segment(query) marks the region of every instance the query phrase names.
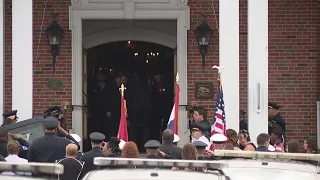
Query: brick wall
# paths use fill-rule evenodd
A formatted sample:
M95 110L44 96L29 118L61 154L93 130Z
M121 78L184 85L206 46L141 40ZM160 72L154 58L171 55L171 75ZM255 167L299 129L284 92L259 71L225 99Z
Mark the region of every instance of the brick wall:
M288 139L301 139L305 136L316 137L316 103L317 97L320 91L319 78L320 67L319 63L320 53L320 9L315 0L295 0L287 1L269 0L269 100L278 103L282 106L281 113L287 121L287 133ZM214 12L210 0L189 0L189 4L191 8L191 29L188 34L188 91L189 101L202 105L209 109L209 113L210 119L212 119L214 104L214 98L212 101L204 100L196 100L194 97L194 83L200 81L213 81L218 74L210 68L219 63L219 49L218 45L219 39ZM240 103L240 107L245 110L247 109L247 6L247 0L240 0ZM198 51L197 43L195 37L194 30L201 21L201 12L210 15L209 23L215 31L212 42L208 50L206 71L202 74L201 65L201 57ZM218 15L219 5L218 0L214 0L214 9Z
M316 113L315 102L320 91L319 74L320 67L319 63L320 53L320 7L316 5L316 0L297 0L285 1L269 0L269 100L283 105L282 113L288 124L288 139L298 138L299 133L300 139L304 136L316 136ZM42 24L45 3L43 0L34 0L34 104L34 113L38 114L51 105L60 104L64 101L71 103L71 33L68 29L68 8L71 0L48 0ZM217 25L219 8L217 0L213 0L216 17L214 13L213 8L210 0L188 0L191 8L191 29L188 33L188 95L190 103L194 102L209 109L209 115L212 120L214 105L214 99L197 101L194 97L194 82L213 81L218 76L210 67L219 63L219 45ZM247 109L247 55L247 0L240 0L240 108ZM57 65L56 72L52 73L52 57L44 31L41 34L40 43L38 43L41 30L46 28L52 21L51 12L61 12L58 21L65 31L65 36L60 49L60 54L57 58ZM202 73L201 62L201 57L199 53L194 31L201 21L201 12L210 15L209 23L215 31L206 60L206 70ZM5 36L6 34L5 63L5 106L6 110L11 109L11 0L5 0L6 11L5 16L6 22ZM59 90L48 89L47 85L49 78L63 81L63 87ZM67 119L71 119L70 112Z
M71 105L72 93L71 78L72 71L71 48L71 33L69 30L68 20L69 12L68 8L71 3L70 0L57 1L55 0L47 0L46 5L44 0L33 0L33 24L34 22L33 31L33 99L33 110L35 115L41 113L49 107L55 105L61 105L64 101L68 101ZM11 103L12 99L11 90L12 85L11 78L12 61L11 54L11 37L12 33L11 28L11 8L12 0L5 0L5 15L6 25L5 34L6 38L5 51L5 56L6 60L5 67L5 109L7 110L11 109ZM56 68L56 72L53 74L51 49L44 31L52 22L53 18L50 14L52 12L59 12L58 22L65 32L65 36L60 45L60 54L57 58ZM57 80L64 82L62 88L58 90L50 89L48 87L48 82L51 78ZM71 113L69 112L67 116L67 119L71 120Z

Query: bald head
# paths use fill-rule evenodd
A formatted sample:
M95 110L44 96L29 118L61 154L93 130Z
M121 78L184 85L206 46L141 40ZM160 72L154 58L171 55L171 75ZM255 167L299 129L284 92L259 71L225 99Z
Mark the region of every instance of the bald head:
M76 157L78 153L78 146L74 144L68 144L66 147L66 156L69 157Z
M165 131L164 129L162 136L163 142L169 142L173 143L174 139L174 135L173 131L169 130L171 129L166 129Z

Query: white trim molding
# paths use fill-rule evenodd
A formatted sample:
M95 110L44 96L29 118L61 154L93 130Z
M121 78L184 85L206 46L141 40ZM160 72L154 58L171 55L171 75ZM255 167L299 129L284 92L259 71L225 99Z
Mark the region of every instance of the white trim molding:
M268 133L268 0L248 0L248 128L251 135L251 141L256 144L256 140L257 136L261 133Z
M4 74L5 68L4 69L5 61L4 49L5 45L5 35L4 31L5 29L4 18L5 8L4 4L4 0L0 0L0 74L1 72L0 77L0 114L2 115L4 111L4 94L5 88L4 84L5 78ZM4 123L3 122L3 118L0 118L0 124Z
M190 9L187 5L188 0L72 0L72 5L69 10L70 16L70 29L72 32L72 105L82 105L82 47L83 43L82 26L82 20L97 19L156 19L160 20L169 19L177 19L177 37L176 41L177 45L177 64L180 77L180 86L181 90L180 95L180 105L187 105L187 32L190 28ZM187 113L184 107L180 107L179 116L179 131L180 138L179 146L189 141L189 132L187 128ZM83 137L82 113L82 108L75 107L72 113L72 131L82 137Z
M20 120L24 120L29 119L33 117L33 0L12 0L12 109L18 110L18 116Z

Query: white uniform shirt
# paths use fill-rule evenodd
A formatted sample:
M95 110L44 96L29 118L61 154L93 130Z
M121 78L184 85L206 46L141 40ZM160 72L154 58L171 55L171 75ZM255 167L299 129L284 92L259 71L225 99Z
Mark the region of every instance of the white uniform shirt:
M17 155L8 155L5 159L7 163L14 163L21 164L28 163L28 160L21 158ZM28 175L31 173L16 173L16 174L12 172L3 172L2 175L17 175L15 174L24 175Z
M205 136L201 136L199 139L193 138L192 139L192 143L196 141L200 141L206 144L207 144L206 150L210 150L209 149L211 145L209 141Z

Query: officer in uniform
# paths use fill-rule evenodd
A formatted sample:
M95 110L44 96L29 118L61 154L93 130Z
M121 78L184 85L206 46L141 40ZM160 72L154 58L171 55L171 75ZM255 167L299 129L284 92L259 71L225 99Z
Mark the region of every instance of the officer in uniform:
M162 144L158 141L156 140L151 140L147 141L144 145L144 146L146 149L147 157L145 158L150 159L159 159L162 157L159 157L158 153L158 149L161 145Z
M205 143L201 141L195 141L194 143L193 141L193 146L194 144L196 148L198 153L198 160L206 160L205 153L205 149L206 149L208 145Z
M46 118L46 119L43 123L43 125L45 129L45 135L42 137L33 141L28 152L28 161L31 162L44 162L53 163L57 160L59 159L63 159L65 157L66 147L69 143L74 143L66 138L56 136L56 134L58 126L58 122L57 118L51 116Z
M3 126L16 123L18 118L17 115L17 110L12 110L14 111L11 111L3 113L3 115L2 115L4 118L3 124L0 126Z
M268 104L268 117L269 125L268 129L269 131L269 135L271 135L271 132L276 129L278 129L282 131L282 134L284 142L285 142L286 136L286 125L285 121L281 115L280 116L279 109L282 107L278 105L278 104L270 102Z
M94 132L90 134L89 137L91 140L92 150L86 153L84 153L81 159L85 164L83 170L81 174L82 177L87 173L92 170L96 169L96 168L93 163L94 158L97 157L103 157L104 155L102 149L104 140L106 138L104 134L98 132Z
M227 140L227 137L225 135L217 133L218 134L215 134L210 137L210 141L212 141L213 145L213 149L224 149L225 145L224 145Z
M19 142L20 146L20 148L19 157L24 158L28 157L27 156L27 151L29 147L29 143L25 140L24 139L19 137L14 134L8 133L7 129L4 127L0 127L0 155L4 156L2 157L7 157L8 155L7 151L8 137L10 136L13 140L17 140Z

